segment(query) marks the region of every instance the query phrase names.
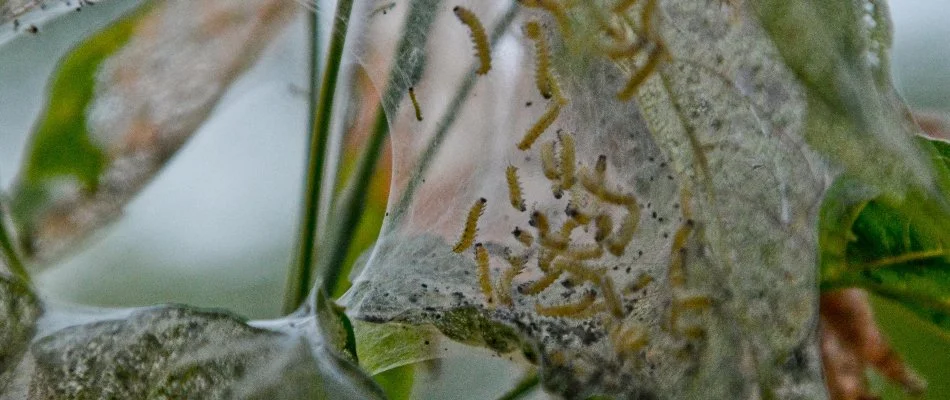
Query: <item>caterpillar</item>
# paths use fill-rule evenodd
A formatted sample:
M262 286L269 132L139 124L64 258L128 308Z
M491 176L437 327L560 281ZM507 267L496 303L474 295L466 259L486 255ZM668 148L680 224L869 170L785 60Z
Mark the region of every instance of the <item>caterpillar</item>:
M671 286L679 287L685 284L685 272L683 268L683 260L686 249L686 242L693 227L693 221L688 219L677 231L674 235L671 248L670 258L669 277Z
M531 216L529 220L529 225L536 228L539 232L539 237L542 238L548 235L550 228L550 226L546 215L539 211L534 211Z
M559 115L561 106L560 102L552 102L546 111L532 127L528 129L522 139L517 145L518 150L527 151L532 145L545 130L552 125Z
M474 13L466 8L459 6L455 6L453 11L461 22L468 26L473 40L477 55L480 61L480 66L475 72L480 75L484 75L488 73L491 68L491 52L489 42L483 26Z
M567 204L565 208L565 214L576 222L581 225L586 225L590 223L593 218L588 214L584 212L572 201Z
M614 317L619 319L624 316L624 312L622 303L615 291L612 279L608 276L602 274L598 283L603 292L605 302L609 310Z
M547 42L542 32L540 24L536 21L531 21L525 24L525 32L526 36L534 41L535 45L536 60L535 81L538 90L545 99L550 99L552 96L552 85L553 81L550 70L550 55Z
M554 270L562 270L570 273L580 279L594 283L599 283L606 270L602 267L592 267L580 261L559 257L553 263Z
M477 266L477 275L481 290L485 296L486 300L489 304L493 302L493 291L490 278L489 261L489 256L487 251L481 243L476 243L474 247L475 251L475 258Z
M620 324L610 327L609 337L619 354L628 354L638 351L649 343L649 336L647 331L643 326L637 325L627 327Z
M544 247L559 253L560 252L566 250L569 244L569 240L561 234L549 234L540 236L539 243Z
M596 299L596 295L592 292L587 292L580 300L574 303L552 306L544 306L539 302L535 304L535 309L536 313L543 316L556 317L568 317L581 313L593 305Z
M541 279L520 288L520 292L529 295L534 295L543 291L554 283L561 275L564 272L560 270L556 270L545 274Z
M619 100L624 101L630 100L640 86L650 75L657 67L661 61L665 58L666 52L661 44L656 43L648 56L647 61L630 79L617 96Z
M603 249L598 243L590 243L579 245L569 246L563 255L572 259L579 260L597 259L603 256Z
M423 120L421 112L420 106L417 100L413 86L408 89L409 96L415 112L415 116L418 122Z
M564 190L570 190L573 186L576 179L574 170L576 161L575 160L575 144L573 136L569 133L558 131L558 136L561 145L560 160L560 166L561 188Z
M542 272L547 273L551 272L551 265L556 255L555 253L549 250L545 249L540 249L538 256L538 267Z
M484 198L480 198L470 209L464 225L463 231L458 241L453 248L453 252L457 253L461 253L471 246L474 241L476 234L478 220L484 211L485 206L488 201Z
M607 238L607 248L610 253L618 257L624 254L626 247L632 239L636 231L639 221L639 208L631 207L623 218L620 225L613 235Z
M636 281L631 284L627 289L627 292L635 292L643 289L649 284L653 282L654 280L653 276L645 273L638 276Z
M552 181L556 181L560 179L559 172L556 162L555 153L555 140L545 142L541 144L540 155L543 174L548 179Z
M509 268L505 269L497 285L498 303L507 306L512 306L513 302L511 296L511 288L513 279L524 270L527 259L523 256L514 256L509 254L506 258L509 264Z
M594 221L596 229L594 238L596 242L602 242L609 236L613 229L613 221L609 214L601 213L596 216Z
M613 11L615 13L623 13L635 4L639 0L621 0L614 6Z
M533 8L540 8L550 12L557 22L563 36L566 37L572 37L572 30L566 9L558 0L519 0L519 3L526 7Z
M512 232L513 236L525 247L531 247L533 243L534 239L530 232L520 229L520 227L516 227Z
M509 165L506 170L506 174L510 203L515 209L522 212L526 211L525 201L522 194L521 185L517 175L518 171L517 166Z

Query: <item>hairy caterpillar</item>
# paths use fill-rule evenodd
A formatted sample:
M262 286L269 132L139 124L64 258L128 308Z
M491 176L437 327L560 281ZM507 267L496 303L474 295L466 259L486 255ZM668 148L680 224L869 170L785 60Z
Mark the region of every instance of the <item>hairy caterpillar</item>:
M644 273L638 276L636 281L631 284L626 290L629 293L635 292L644 289L648 285L654 281L654 277L648 274Z
M534 239L530 232L520 229L520 227L516 227L512 232L513 236L525 247L531 247L533 243Z
M598 242L602 242L609 236L613 229L613 221L609 214L601 213L596 216L594 221L596 229L594 239Z
M568 190L572 188L576 178L574 170L576 161L575 160L575 145L573 136L569 133L558 131L558 137L560 140L561 145L560 160L560 171L561 183L560 187L564 190Z
M529 225L536 228L539 232L539 237L542 238L548 235L550 228L550 226L546 215L539 211L534 211L531 216L529 220Z
M619 354L627 354L635 352L639 350L649 343L649 339L648 332L640 325L625 327L621 324L617 324L610 328L609 337Z
M588 214L580 210L580 208L572 201L567 204L565 208L565 214L576 222L581 225L586 225L591 222L593 218Z
M569 246L563 255L572 259L581 260L597 259L603 256L603 249L598 243L588 243L590 244L575 245Z
M525 201L522 194L521 185L517 175L518 171L517 166L509 165L506 170L506 174L510 203L517 210L523 212L526 210Z
M545 274L542 278L521 288L520 290L523 294L534 295L543 291L554 283L561 275L564 272L560 270L556 270Z
M493 303L493 291L490 278L489 263L489 256L487 251L481 243L476 243L474 247L475 251L475 258L477 266L477 275L481 290L485 296L488 303Z
M596 295L592 292L587 292L580 300L575 303L552 306L543 306L540 302L535 304L535 309L536 313L543 316L556 317L570 317L582 313L592 305L593 305L596 299Z
M470 209L466 219L462 233L457 243L453 248L453 252L457 253L461 253L471 246L474 241L476 234L478 220L484 211L485 206L488 201L484 198L480 198Z
M555 156L555 141L553 140L542 143L540 151L542 170L546 178L552 181L560 180L560 178Z
M546 111L534 125L528 129L522 139L517 145L517 149L524 151L528 150L541 134L552 125L559 115L561 106L560 102L556 101L551 103Z
M665 49L657 42L648 56L647 61L630 79L621 91L617 95L619 100L626 101L633 97L636 91L640 86L650 75L664 58L666 54Z
M537 21L531 21L525 24L525 32L526 36L535 42L536 63L535 78L535 82L538 89L542 96L546 99L551 98L553 93L552 86L554 81L551 75L550 68L550 55L547 42L542 32L540 25Z
M622 318L624 314L622 302L615 291L612 279L608 276L602 274L598 283L602 290L607 308L615 318Z
M610 253L616 256L622 255L635 234L639 221L639 209L635 207L631 207L622 219L621 223L616 232L611 236L607 238L607 248Z
M580 279L591 282L596 284L601 282L601 278L606 271L603 267L592 267L583 263L583 262L567 258L559 257L553 263L554 270L562 270L570 273Z
M511 289L513 279L524 270L527 258L523 256L513 256L509 254L506 258L509 264L509 268L505 269L497 285L497 291L499 303L506 306L510 306L514 304L511 297Z
M476 73L480 75L484 75L488 73L491 68L491 52L489 42L483 26L474 13L466 8L459 6L455 6L453 11L461 22L469 27L476 51L476 53L480 61L480 66Z
M639 0L621 0L614 6L613 11L615 13L622 13L626 11L635 4Z
M417 121L422 121L423 119L421 112L420 106L417 100L413 86L408 89L410 99L414 109Z

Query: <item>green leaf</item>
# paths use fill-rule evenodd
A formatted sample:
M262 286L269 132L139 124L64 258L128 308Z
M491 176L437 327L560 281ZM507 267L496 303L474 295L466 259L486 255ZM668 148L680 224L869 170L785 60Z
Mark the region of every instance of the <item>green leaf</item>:
M878 196L872 191L859 188L863 185L847 179L840 179L829 192L822 210L822 289L856 286L865 288L878 295L889 298L903 305L925 320L945 330L950 330L950 233L934 226L932 219L919 214L920 204L912 197L899 204ZM950 144L940 141L922 141L922 145L933 146L935 161L946 166L950 160Z

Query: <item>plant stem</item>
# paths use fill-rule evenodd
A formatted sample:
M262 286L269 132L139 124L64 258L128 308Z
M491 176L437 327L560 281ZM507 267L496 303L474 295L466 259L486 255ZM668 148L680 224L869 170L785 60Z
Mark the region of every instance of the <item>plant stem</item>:
M382 147L388 134L388 120L381 104L376 111L376 118L373 130L361 154L356 167L340 199L338 208L334 209L331 227L332 233L326 247L324 256L320 263L324 288L327 293L335 293L339 282L339 274L343 269L343 264L356 233L359 221L365 208L365 201L370 184L372 175L378 162Z
M540 383L539 374L535 371L530 371L520 380L516 386L499 398L499 400L516 400L522 398L538 387Z
M303 204L303 215L301 221L295 261L288 280L284 306L285 313L295 310L306 297L314 281L314 273L313 268L317 235L319 231L318 215L325 161L325 150L330 131L333 107L333 103L353 0L339 0L335 14L326 61L318 94L316 87L316 78L318 74L319 40L317 33L317 12L312 13L310 24L312 51L311 104L315 105L310 123L310 143L308 153L307 171Z

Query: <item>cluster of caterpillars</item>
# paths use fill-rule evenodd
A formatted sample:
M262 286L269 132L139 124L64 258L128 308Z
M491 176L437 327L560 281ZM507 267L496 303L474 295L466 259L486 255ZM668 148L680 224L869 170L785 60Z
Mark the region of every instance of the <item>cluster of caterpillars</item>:
M554 19L563 38L568 39L574 35L574 30L571 25L571 16L578 13L577 7L586 8L587 15L595 15L599 29L597 37L593 38L595 48L598 53L619 63L636 66L630 78L617 95L619 99L625 101L631 99L642 84L657 68L667 56L666 48L656 31L653 22L657 10L658 0L617 0L612 6L604 7L594 2L559 0L518 0L525 7L541 9L549 13ZM537 64L539 68L547 68L551 61L545 43L537 41L535 27L527 26L526 35L536 41L538 55ZM539 73L539 82L543 79Z
M624 255L636 232L640 216L640 210L635 195L611 188L607 181L607 156L600 155L592 167L577 163L574 135L558 130L556 138L540 144L539 155L541 170L551 185L551 193L557 200L570 193L561 226L553 227L549 215L537 209L530 213L528 224L535 231L515 227L511 234L522 247L520 251L505 247L504 257L508 265L496 282L492 282L490 267L491 257L485 245L475 242L478 221L488 201L482 197L470 207L460 238L452 250L459 254L473 247L479 288L490 306L513 307L513 292L528 296L539 295L564 276L576 283L590 282L591 288L573 303L550 305L535 302L535 312L540 316L584 319L603 315L609 339L621 355L637 351L648 343L647 330L642 326L624 320L625 312L621 297L607 271L608 254L617 257ZM637 7L638 0L619 0L600 19L604 40L598 43L598 50L610 59L633 64L646 52L646 56L617 96L628 101L666 56L666 51L652 24L657 5L657 0L646 0ZM522 31L535 45L535 83L539 94L550 102L547 109L515 145L518 150L528 151L554 123L568 102L552 67L550 46L540 22L532 20L525 23ZM699 338L704 334L700 326L679 326L680 316L693 310L704 310L711 306L710 297L703 295L684 295L686 283L683 265L687 239L695 226L688 209L688 193L683 193L683 222L673 239L669 276L670 288L674 294L666 330ZM473 12L463 7L454 7L453 12L470 30L479 63L476 73L483 76L491 69L491 52L485 30ZM567 5L558 0L519 0L523 6L547 10L555 18L562 36L572 35ZM527 208L517 166L508 165L506 175L510 204L517 212L526 212ZM512 281L526 269L531 258L536 258L541 277L515 289ZM654 280L650 275L643 275L627 290L641 290ZM587 243L573 239L572 233L579 229L592 233ZM419 121L421 116L414 93L410 93Z

